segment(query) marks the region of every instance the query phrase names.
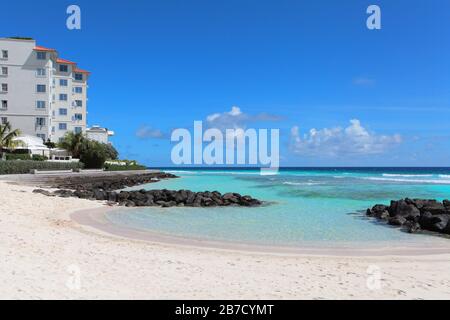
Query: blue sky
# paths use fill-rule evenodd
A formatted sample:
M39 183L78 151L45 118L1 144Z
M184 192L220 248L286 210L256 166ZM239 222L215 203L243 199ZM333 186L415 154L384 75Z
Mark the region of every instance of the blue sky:
M0 22L1 36L27 36L35 38L40 45L57 49L61 57L78 62L79 67L92 71L89 87L88 120L89 125L99 124L115 131L114 143L123 158L133 158L153 166L171 165L170 152L173 146L168 138L172 129L180 127L192 128L194 120L205 120L214 113L231 124L236 120L247 128L280 128L281 164L285 166L450 166L450 2L445 0L415 1L392 0L316 1L175 0L127 1L15 1L1 4L4 13ZM71 4L80 5L82 13L82 29L69 31L65 26L66 8ZM366 29L366 8L371 4L380 5L382 13L382 30ZM239 108L238 118L234 119L229 113L233 106Z

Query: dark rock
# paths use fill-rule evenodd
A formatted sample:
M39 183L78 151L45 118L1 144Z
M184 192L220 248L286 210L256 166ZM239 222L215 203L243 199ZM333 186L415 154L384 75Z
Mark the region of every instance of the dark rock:
M128 199L125 203L125 206L128 207L134 207L136 206L134 202L129 200Z
M389 217L388 222L389 224L395 226L401 226L407 222L406 218L399 216Z
M422 199L414 199L412 200L408 199L409 201L407 202L414 204L418 209L422 211L422 208L427 205L431 204L431 205L436 202L436 200Z
M421 225L422 229L427 230L443 233L445 233L445 231L449 223L450 218L450 214L434 215L429 212L424 212L426 213L422 214L419 220L419 224Z
M123 202L129 198L129 192L123 191L121 191L118 195L118 200L119 202Z
M94 193L91 191L81 190L78 190L74 191L73 195L76 197L84 199L89 199L94 198Z
M418 231L420 231L421 227L419 223L412 221L406 221L406 223L404 225L408 233L414 233Z
M434 202L430 202L423 206L421 210L423 212L429 212L434 215L446 214L446 209L444 206L444 204L436 201Z
M70 190L66 190L62 189L64 190L57 190L53 192L53 195L60 196L58 197L63 197L65 198L73 196L73 192Z
M193 204L193 203L195 199L195 193L191 192L190 191L187 195L186 201L185 204L189 205Z
M113 203L117 203L122 206L132 207L137 206L154 206L158 205L164 207L182 206L203 207L226 206L254 206L261 205L262 202L249 196L242 196L237 193L228 193L223 195L217 191L194 192L187 190L148 190L142 189L134 191L124 191L116 192L115 190L140 184L152 182L156 179L173 178L177 176L163 173L151 173L126 176L101 176L89 177L89 182L87 182L85 177L67 177L63 179L56 179L58 190L53 193L42 189L37 189L33 192L50 196L71 197L69 196L87 199L93 199L103 201L108 201L109 204Z
M162 204L162 207L170 207L177 206L177 203L174 201L168 201L170 202L166 202Z
M398 201L392 201L389 207L381 205L376 205L371 209L367 209L366 215L378 218L382 217L386 217L386 212L389 212L388 223L395 226L403 226L408 232L413 233L422 230L426 230L446 234L450 234L450 201L446 200L440 202L436 200L424 199L410 199L406 198Z
M162 172L156 173L141 173L124 176L111 174L109 175L89 177L89 182L86 182L86 177L80 176L76 176L60 178L54 178L51 187L62 189L69 189L67 188L76 189L91 190L95 188L111 191L142 184L151 183L158 181L161 179L178 178L175 175Z
M118 197L117 193L113 191L114 192L108 192L107 194L108 198L107 196L108 201L113 202L117 202L118 198Z
M394 208L392 208L389 212L391 216L401 216L408 220L418 220L420 216L420 211L414 204L410 203L409 203L405 200L400 200L395 203Z
M227 193L223 195L223 199L229 201L229 202L238 203L238 198L235 193Z
M32 191L34 192L32 193L37 193L42 194L48 196L56 196L49 191L41 189L36 189Z
M375 205L372 209L367 209L366 215L374 217L380 219L388 219L390 216L387 206L378 204L379 205Z
M443 203L444 206L447 210L448 212L450 209L450 201L448 200L444 200Z
M96 200L107 200L107 195L105 191L101 189L94 189L94 196Z

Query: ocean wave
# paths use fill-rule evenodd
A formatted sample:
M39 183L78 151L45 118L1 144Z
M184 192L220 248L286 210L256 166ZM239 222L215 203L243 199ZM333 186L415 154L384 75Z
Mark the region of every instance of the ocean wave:
M389 174L385 173L381 175L384 177L431 177L434 175L430 174Z
M195 174L206 174L210 175L219 174L240 175L260 175L260 171L241 171L243 172L235 171L229 171L201 170L167 170L165 171L170 173Z
M194 171L180 170L165 170L165 172L176 174L176 173L189 174L194 174L198 173Z
M442 174L439 175L440 178L444 178L445 179L446 178L450 178L450 175Z
M429 179L411 179L391 178L386 178L368 177L364 177L361 179L377 181L397 182L401 182L418 183L441 184L450 184L450 180Z

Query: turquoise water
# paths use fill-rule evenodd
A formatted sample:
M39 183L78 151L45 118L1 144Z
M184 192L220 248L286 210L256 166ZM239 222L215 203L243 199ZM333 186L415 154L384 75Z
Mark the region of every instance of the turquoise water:
M229 207L207 208L136 208L119 210L108 213L107 217L112 223L136 229L154 231L165 234L212 240L252 243L263 245L278 245L299 246L308 243L360 243L364 244L387 241L417 241L418 237L433 238L425 235L411 235L394 228L383 226L372 220L367 219L362 212L377 203L389 203L390 199L411 198L435 198L441 200L450 197L450 169L298 169L296 170L283 170L277 175L261 176L257 170L185 170L171 171L181 177L128 189L189 189L195 191L204 191L237 192L270 202L270 205L254 208Z

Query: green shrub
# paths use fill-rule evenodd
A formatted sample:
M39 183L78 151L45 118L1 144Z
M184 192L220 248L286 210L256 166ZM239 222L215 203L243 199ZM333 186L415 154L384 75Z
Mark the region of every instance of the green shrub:
M16 153L18 154L7 153L6 156L6 160L31 160L31 158L29 154L28 153L24 154L22 154Z
M13 150L9 150L5 153L12 154L29 154L29 150L27 149L15 149Z
M78 158L84 163L86 168L94 169L101 168L106 160L115 159L117 158L118 154L117 150L111 145L98 142L98 141L88 139L81 133L76 134L72 132L68 132L61 141L58 145L58 147L64 149L70 153L74 158Z
M105 150L107 156L107 160L116 160L118 157L118 152L115 148L115 147L110 144L106 144L102 143L102 144L105 149Z
M40 155L32 155L32 160L37 161L43 161L48 160L48 157Z
M55 162L43 161L21 160L15 160L11 161L0 161L0 174L22 174L29 173L32 169L43 170L66 170L83 168L83 164L80 162Z
M85 139L81 144L80 155L80 161L84 163L86 168L93 169L99 169L103 167L104 163L108 157L108 155L104 144L93 140L89 140Z

